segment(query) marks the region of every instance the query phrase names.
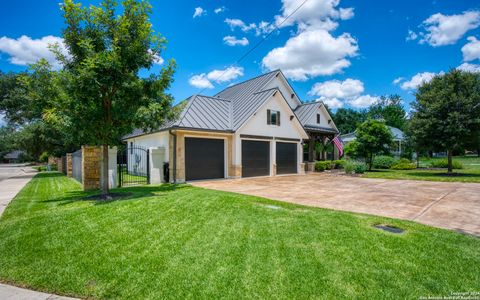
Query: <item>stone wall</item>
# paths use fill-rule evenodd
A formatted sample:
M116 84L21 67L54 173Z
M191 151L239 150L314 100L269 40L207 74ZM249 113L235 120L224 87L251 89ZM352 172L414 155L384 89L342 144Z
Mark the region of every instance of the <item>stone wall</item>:
M101 147L95 146L82 146L82 170L83 168L82 177L83 189L85 190L100 189L100 173L101 151Z

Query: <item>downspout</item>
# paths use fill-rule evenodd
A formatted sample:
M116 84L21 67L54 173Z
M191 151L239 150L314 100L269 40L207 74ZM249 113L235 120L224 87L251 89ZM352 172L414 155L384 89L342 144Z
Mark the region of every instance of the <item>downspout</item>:
M176 184L176 166L177 162L176 153L177 139L177 135L172 133L172 131L170 128L169 133L169 134L173 136L173 177L172 179L174 184Z

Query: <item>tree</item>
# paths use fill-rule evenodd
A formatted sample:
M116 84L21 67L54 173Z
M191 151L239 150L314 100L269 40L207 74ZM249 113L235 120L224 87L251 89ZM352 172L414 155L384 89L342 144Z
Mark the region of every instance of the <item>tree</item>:
M411 104L414 110L411 122L411 132L419 146L435 151L440 151L447 150L448 156L448 173L452 173L452 154L454 149L467 146L480 131L480 92L480 74L471 73L453 69L446 74L435 76L431 81L420 86L416 94L416 102Z
M333 120L339 131L343 134L347 133L354 132L359 125L367 119L367 112L364 110L358 111L348 108L339 108L335 114L331 114Z
M402 104L402 98L398 95L390 95L389 97L381 96L379 100L375 104L371 105L368 111L368 116L373 119L382 120L384 121L386 125L398 128L405 131L407 121L406 116L406 112Z
M151 7L147 1L123 0L120 8L115 0L104 0L97 6L84 7L70 0L65 0L62 6L66 27L63 31L64 42L69 54L62 53L58 45L52 47L63 66L59 78L59 83L64 89L60 99L47 113L49 119L72 129L83 144L103 145L101 169L101 179L102 193L105 197L108 193L108 145L117 144L123 136L138 128L149 129L158 128L165 120L173 117L171 108L173 97L165 92L171 84L175 65L173 60L167 63L158 75L151 74L147 79L139 76L140 70L148 70L159 60L160 52L164 49L166 40L153 31L149 18Z
M388 152L393 141L393 138L390 131L387 127L383 122L377 120L369 119L363 123L357 128L355 144L353 146L358 155L364 157L370 171L371 170L375 154L386 153Z

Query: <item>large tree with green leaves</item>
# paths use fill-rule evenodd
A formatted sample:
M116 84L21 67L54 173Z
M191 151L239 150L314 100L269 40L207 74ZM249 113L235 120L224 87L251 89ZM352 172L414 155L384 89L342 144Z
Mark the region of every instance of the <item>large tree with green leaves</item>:
M65 0L62 6L66 27L63 31L64 43L69 52L66 56L57 46L53 48L63 65L59 78L59 83L63 88L63 92L56 106L48 112L49 119L59 122L72 129L71 133L78 136L83 144L103 145L101 173L102 194L108 194L108 146L117 144L123 136L137 127L148 129L156 128L172 115L172 107L173 98L166 92L172 81L175 65L173 60L167 63L158 74L152 74L145 78L140 76L140 71L147 71L155 65L167 41L154 31L149 20L152 8L148 1L122 0L120 7L115 0L104 0L97 6L85 7L71 0Z
M392 95L388 96L381 96L379 100L368 108L368 117L373 119L382 120L384 121L386 125L398 128L402 130L406 130L407 115L405 110L402 104L402 98L398 95Z
M387 126L381 121L377 120L369 119L361 124L357 129L356 134L356 140L350 143L355 143L350 147L354 148L357 154L365 159L369 170L373 169L372 168L373 162L375 155L388 152L393 141L393 138L391 133Z
M436 76L431 81L420 86L416 94L416 100L412 105L414 110L411 122L411 134L414 135L418 147L427 148L434 151L442 151L447 150L448 156L448 172L452 174L452 156L453 150L470 145L480 132L480 74L466 72L454 69L445 74Z
M364 122L367 118L367 112L364 110L357 111L350 108L339 108L335 113L331 115L339 131L343 134L354 132L359 125Z

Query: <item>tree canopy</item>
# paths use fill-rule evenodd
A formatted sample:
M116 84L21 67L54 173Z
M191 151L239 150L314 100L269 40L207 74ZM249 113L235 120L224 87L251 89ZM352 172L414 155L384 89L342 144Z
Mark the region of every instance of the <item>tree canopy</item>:
M401 130L406 130L407 115L405 110L402 104L402 98L398 95L390 95L389 97L381 96L377 102L370 106L367 113L368 117L374 119L379 120L383 120L385 123L385 125L398 128Z
M417 147L425 148L435 151L442 151L447 150L449 163L448 172L452 173L452 153L454 149L468 146L474 140L478 137L480 130L480 74L466 72L454 69L445 74L436 76L431 81L420 86L416 94L416 100L412 105L414 110L412 118L410 131L414 138Z
M373 160L375 155L388 152L393 141L393 138L391 133L387 126L382 122L377 120L369 119L361 124L357 129L356 134L356 140L350 143L355 143L349 148L353 148L358 155L364 157L370 171L372 168Z

